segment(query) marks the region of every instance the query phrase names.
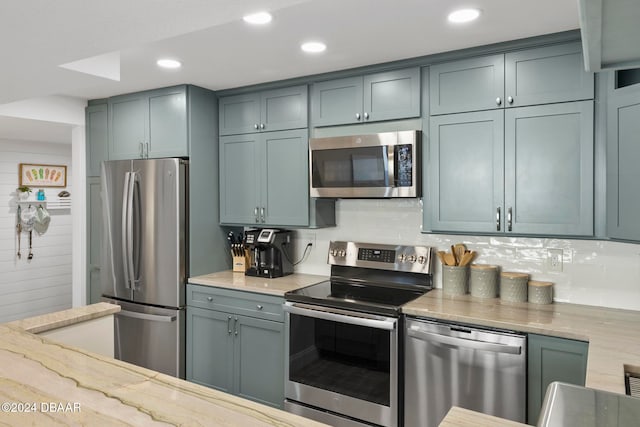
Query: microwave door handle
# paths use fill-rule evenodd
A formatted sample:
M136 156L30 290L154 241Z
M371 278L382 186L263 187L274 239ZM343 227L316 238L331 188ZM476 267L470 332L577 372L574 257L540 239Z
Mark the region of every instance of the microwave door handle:
M395 145L387 145L386 150L385 163L387 171L387 187L395 187L396 180L395 177Z
M131 289L130 282L130 276L128 258L128 241L129 243L128 230L129 192L130 172L126 172L125 174L123 190L122 203L121 232L122 257L125 283L125 289Z

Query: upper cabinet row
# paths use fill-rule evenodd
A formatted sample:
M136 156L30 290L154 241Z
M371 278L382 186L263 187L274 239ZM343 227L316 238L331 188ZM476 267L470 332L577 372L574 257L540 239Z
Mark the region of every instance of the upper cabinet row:
M416 117L420 117L420 71L418 67L372 74L313 83L311 98L312 126L322 126L341 125Z
M594 95L593 73L584 72L581 44L576 42L469 59L434 65L430 67L430 91L429 102L431 115L498 109L581 100L592 99Z

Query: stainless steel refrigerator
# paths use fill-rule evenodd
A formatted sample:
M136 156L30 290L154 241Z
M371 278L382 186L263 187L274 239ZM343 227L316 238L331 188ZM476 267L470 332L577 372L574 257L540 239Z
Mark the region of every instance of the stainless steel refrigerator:
M102 169L103 221L103 237L101 280L102 300L120 305L122 309L115 317L115 358L184 379L185 372L185 284L187 276L188 196L188 162L182 159L171 159L104 161Z

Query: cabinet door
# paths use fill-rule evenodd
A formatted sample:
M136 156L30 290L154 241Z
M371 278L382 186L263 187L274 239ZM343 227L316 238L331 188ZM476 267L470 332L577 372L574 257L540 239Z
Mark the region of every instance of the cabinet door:
M638 135L640 135L640 84L636 84L636 90L632 87L625 88L623 95L612 93L608 100L607 133L607 235L614 238L629 240L640 240L640 200L638 189L640 181L640 144L638 144Z
M434 115L479 110L486 110L504 107L504 56L501 54L434 65L430 67L430 114Z
M91 304L99 302L101 295L100 275L101 261L102 212L101 191L101 177L88 177L87 182L87 250L87 302Z
M219 103L219 135L227 135L249 133L259 131L259 124L261 119L260 112L260 93L254 93L220 98Z
M108 159L108 108L107 104L88 106L85 111L86 121L86 140L87 176L95 176L99 177L101 173L101 162Z
M260 131L276 131L288 129L306 128L308 125L307 102L308 104L308 89L306 85L261 92L261 110Z
M233 322L232 315L224 312L187 307L186 368L186 379L190 381L229 393L233 393L233 367L234 363L233 350Z
M430 117L430 167L426 183L431 189L431 206L425 208L425 212L430 212L431 218L425 219L425 224L430 223L433 231L447 231L494 232L503 230L502 219L498 211L503 205L503 110L498 110Z
M363 77L351 77L346 78L316 83L312 86L312 122L313 126L325 126L358 123L362 121L363 107Z
M364 76L364 89L363 117L364 121L377 121L407 118L420 116L420 68L414 68L397 70Z
M584 70L581 43L572 43L526 50L505 54L505 85L506 107L514 107L539 104L590 99L594 98L594 75Z
M243 135L229 136L220 138L220 157L219 162L220 184L220 221L224 224L251 224L257 222L257 216L254 211L259 206L259 194L260 182L258 178L262 166L257 156L258 150L256 146L261 134L248 134ZM191 197L209 197L205 193Z
M188 157L187 113L186 94L186 87L179 87L155 91L149 94L149 137L146 155L151 158L176 157Z
M109 137L109 159L113 160L130 159L134 159L143 157L144 144L148 141L147 137L148 121L148 99L146 95L140 94L111 98L108 103L109 107L110 132Z
M284 398L284 324L282 323L247 317L239 316L238 332L235 336L235 356L236 364L234 368L235 390L239 396L278 408L283 408Z
M260 157L264 159L264 168L261 181L261 208L265 208L265 223L270 225L289 226L299 226L308 225L309 217L309 196L308 139L307 130L294 130L263 134L262 152Z
M507 211L506 232L550 235L575 235L588 236L593 235L593 101L575 102L505 110L505 207ZM511 210L511 228L508 219Z
M554 381L559 381L584 386L586 374L588 343L580 341L538 335L528 334L528 424L536 425L548 384Z

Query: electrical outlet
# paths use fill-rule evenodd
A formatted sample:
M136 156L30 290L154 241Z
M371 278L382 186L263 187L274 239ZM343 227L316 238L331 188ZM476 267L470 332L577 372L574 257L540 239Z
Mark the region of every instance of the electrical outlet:
M309 243L311 243L313 247L314 246L316 245L316 234L311 232L297 232L297 239L302 243L305 245Z
M548 249L548 254L547 258L548 264L548 270L554 272L563 272L563 249Z

